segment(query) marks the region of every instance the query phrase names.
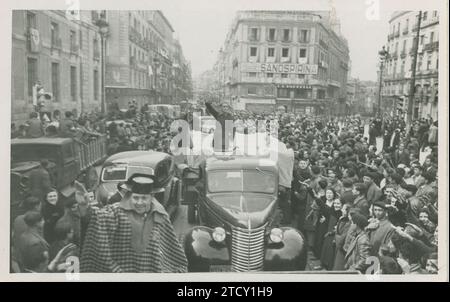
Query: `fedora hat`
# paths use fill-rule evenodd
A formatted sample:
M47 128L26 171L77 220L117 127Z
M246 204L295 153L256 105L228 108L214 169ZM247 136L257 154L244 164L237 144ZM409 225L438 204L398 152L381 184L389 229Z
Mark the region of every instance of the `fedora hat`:
M128 179L126 183L132 193L141 194L153 194L157 193L164 192L164 188L157 188L156 186L156 182L153 175L152 177L151 175L136 173L138 174L134 174L130 177Z

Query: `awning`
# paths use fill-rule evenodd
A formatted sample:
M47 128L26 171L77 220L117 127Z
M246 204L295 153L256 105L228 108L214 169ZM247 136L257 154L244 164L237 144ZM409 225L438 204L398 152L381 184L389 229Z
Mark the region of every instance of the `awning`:
M312 86L310 85L301 85L285 84L276 84L277 88L285 88L302 89L312 89Z

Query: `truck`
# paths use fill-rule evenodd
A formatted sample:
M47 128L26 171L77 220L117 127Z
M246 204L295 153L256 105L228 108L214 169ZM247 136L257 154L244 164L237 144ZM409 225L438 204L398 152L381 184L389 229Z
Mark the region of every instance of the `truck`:
M12 217L19 212L19 205L28 195L28 178L31 172L39 167L41 159L47 159L49 163L48 169L53 187L57 189L64 197L68 197L75 192L74 181L79 179L91 170L94 165L104 160L107 156L106 135L101 135L82 143L78 142L71 138L65 137L16 138L11 140L11 195Z

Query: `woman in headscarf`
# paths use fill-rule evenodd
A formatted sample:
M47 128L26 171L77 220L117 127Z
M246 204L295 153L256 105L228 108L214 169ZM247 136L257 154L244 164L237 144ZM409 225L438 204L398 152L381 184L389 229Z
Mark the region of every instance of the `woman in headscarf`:
M349 218L349 213L352 208L349 204L344 204L341 210L342 214L339 218L336 224L334 241L335 243L335 255L333 267L333 271L340 271L345 269L345 256L344 245L346 237L351 225L351 222Z
M64 214L64 205L60 200L58 192L54 189L50 189L46 194L46 197L42 204L41 211L44 221L43 235L46 241L50 244L56 240L54 230L57 222Z

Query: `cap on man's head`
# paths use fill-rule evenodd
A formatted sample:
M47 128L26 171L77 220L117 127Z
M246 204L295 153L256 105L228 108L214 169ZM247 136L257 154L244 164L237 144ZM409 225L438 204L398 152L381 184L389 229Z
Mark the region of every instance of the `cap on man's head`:
M374 207L378 207L383 209L386 210L387 206L385 202L383 201L376 201L378 202L374 202L373 205Z
M150 194L162 192L165 190L162 188L155 188L155 182L152 176L144 174L142 174L136 173L138 174L133 174L127 181L126 185L130 187L132 193L141 194Z

